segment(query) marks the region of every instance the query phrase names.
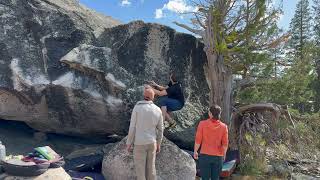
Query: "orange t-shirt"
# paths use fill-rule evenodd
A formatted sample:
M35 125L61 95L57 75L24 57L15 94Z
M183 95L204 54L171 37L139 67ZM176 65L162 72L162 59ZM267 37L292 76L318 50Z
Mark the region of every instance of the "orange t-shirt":
M227 125L223 123L219 120L211 119L206 119L208 120L201 121L198 126L196 134L195 143L201 145L201 148L200 153L203 154L215 156L224 156L224 154L222 146L228 146L228 130Z

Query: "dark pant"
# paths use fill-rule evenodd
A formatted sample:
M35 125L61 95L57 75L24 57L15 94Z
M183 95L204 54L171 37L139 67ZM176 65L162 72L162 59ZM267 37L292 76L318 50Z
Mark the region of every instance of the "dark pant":
M202 154L199 157L199 163L201 179L204 180L209 180L211 177L211 180L219 180L219 177L222 170L223 162L223 157L219 156L213 156Z
M167 107L167 111L169 111L170 112L179 110L183 108L183 104L178 100L176 99L170 98L167 96L161 96L163 97L159 97L158 103L160 107L166 106Z

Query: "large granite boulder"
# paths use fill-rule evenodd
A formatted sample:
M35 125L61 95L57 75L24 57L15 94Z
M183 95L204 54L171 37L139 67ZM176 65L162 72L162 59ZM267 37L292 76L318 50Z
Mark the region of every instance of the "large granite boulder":
M205 76L205 54L201 43L191 35L176 32L171 28L157 24L146 23L138 21L127 24L121 24L110 17L104 16L86 8L74 0L3 0L0 4L0 64L0 119L23 121L35 129L46 132L52 132L73 135L110 135L114 134L123 135L127 133L131 111L136 101L141 100L143 83L147 80L155 80L162 84L167 84L170 71L176 71L184 88L186 100L186 106L180 111L175 113L174 117L178 122L176 129L166 132L168 137L182 146L190 148L193 143L195 126L207 107L209 90Z
M196 175L196 164L192 157L187 153L182 150L177 146L165 138L161 146L161 150L156 159L157 178L160 180L194 180ZM126 146L126 137L122 141L116 144L106 152L103 163L102 168L102 173L106 179L119 180L130 180L135 179L135 173L133 161L133 153L128 153L125 148Z

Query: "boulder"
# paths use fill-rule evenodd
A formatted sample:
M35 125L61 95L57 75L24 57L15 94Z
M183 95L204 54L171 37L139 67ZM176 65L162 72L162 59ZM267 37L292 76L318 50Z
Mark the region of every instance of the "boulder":
M69 160L80 157L86 156L99 155L103 155L103 153L104 145L95 145L97 146L92 146L86 147L82 149L76 150L72 152L68 155L65 157L68 161Z
M188 180L194 180L196 176L196 164L192 157L187 153L182 150L174 144L165 138L164 139L161 148L161 153L157 154L156 163L157 175L159 180L181 180L179 179ZM133 161L133 153L128 153L125 149L126 138L120 142L114 145L105 155L102 167L102 173L106 179L121 180L130 180L135 178L135 173Z
M43 174L39 176L33 177L27 177L13 176L5 174L0 174L0 179L3 180L71 180L71 177L67 174L63 168L58 168L54 169L50 169L48 170Z
M176 144L181 148L184 149L193 150L194 146L194 142L196 130L197 126L202 119L207 119L207 115L203 109L204 107L199 104L193 104L187 103L183 109L179 111L175 112L172 113L173 117L173 119L175 119L177 123L176 127L174 128L165 129L165 133L164 131L165 136ZM197 107L194 106L199 106Z
M83 171L81 172L90 171L100 171L103 159L104 153L104 146L106 145L95 145L97 146L92 146L86 147L82 149L76 150L66 156L66 163L64 167L67 171L73 170L74 171Z
M166 136L180 146L189 148L193 146L194 129L208 105L209 89L205 75L206 56L203 50L203 44L192 35L180 33L166 26L139 21L123 24L111 18L95 12L79 4L78 0L4 0L0 5L0 23L4 25L0 27L0 119L25 121L29 126L39 131L81 136L112 135L126 135L128 129L131 110L137 101L142 99L142 87L146 80L155 80L161 84L167 84L170 71L175 71L182 84L186 99L186 105L182 110L175 113L174 116L179 125L173 130L166 132Z

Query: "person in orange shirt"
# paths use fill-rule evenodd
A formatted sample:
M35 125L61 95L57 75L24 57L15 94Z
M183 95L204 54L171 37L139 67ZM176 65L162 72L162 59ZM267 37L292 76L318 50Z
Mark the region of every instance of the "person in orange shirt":
M200 122L198 126L195 139L194 152L194 160L199 158L199 162L200 172L202 180L209 180L211 177L211 180L219 180L219 176L222 170L223 161L224 161L226 153L228 146L228 130L227 125L220 121L221 109L218 105L213 105L209 110L209 119ZM198 151L201 145L200 155L198 155Z

